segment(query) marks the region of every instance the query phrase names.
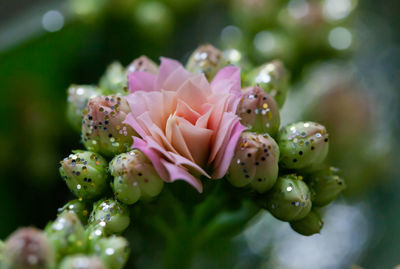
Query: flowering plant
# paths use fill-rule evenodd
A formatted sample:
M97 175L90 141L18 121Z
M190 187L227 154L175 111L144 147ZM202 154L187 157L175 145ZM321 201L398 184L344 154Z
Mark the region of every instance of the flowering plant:
M210 45L198 47L189 59L186 69L177 61L162 57L160 66L143 56L135 60L126 68L117 63L112 64L100 81L99 86L70 86L68 116L73 126L82 125L82 141L87 150L77 150L61 161L60 172L68 187L78 199L69 202L61 208L55 221L48 224L44 231L24 227L13 234L0 249L0 260L5 268L123 268L129 259L129 242L121 234L130 226L131 219L136 223L141 222L163 235L165 242L164 258L165 268L190 267L196 251L215 238L235 235L260 209L266 209L276 218L289 223L293 230L304 235L319 233L323 224L319 211L339 194L345 186L336 169L327 166L323 163L328 151L328 133L322 125L312 122L299 122L280 127L279 109L283 104L288 86L288 74L279 60L267 63L243 75L239 67L231 65L224 54ZM184 186L169 183L183 179L199 192L194 194ZM147 214L147 218L140 218L141 214Z

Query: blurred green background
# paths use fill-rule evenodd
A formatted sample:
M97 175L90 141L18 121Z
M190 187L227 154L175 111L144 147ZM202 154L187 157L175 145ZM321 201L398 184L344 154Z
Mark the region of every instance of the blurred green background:
M160 55L185 61L197 46L204 43L210 43L224 50L245 69L275 58L282 58L292 75L292 91L283 109L283 123L305 118L318 121L327 126L331 136L330 164L341 167L349 187L345 195L327 210L326 226L321 235L305 238L291 232L287 224L276 222L265 213L259 215L216 259L224 260L218 268L284 268L347 268L356 265L366 268L391 268L400 263L400 214L399 141L400 31L400 2L396 0L378 1L325 0L321 1L291 0L165 0L155 1L113 0L27 1L19 0L0 3L0 236L3 240L19 226L33 225L41 228L56 215L57 209L72 197L58 174L58 162L73 149L82 148L79 135L68 124L65 117L66 101L66 90L70 84L95 84L111 61L117 60L126 65L143 53L156 61ZM197 268L212 267L205 259Z

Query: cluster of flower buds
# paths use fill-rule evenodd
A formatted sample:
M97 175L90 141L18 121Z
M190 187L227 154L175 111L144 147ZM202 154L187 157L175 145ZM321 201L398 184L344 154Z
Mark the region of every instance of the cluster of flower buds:
M130 253L128 241L120 235L130 226L130 206L138 202L145 203L153 199L163 191L165 177L157 173L163 171L175 176L167 182L184 177L194 168L206 175L210 167L204 169L169 150L161 151L160 155L170 155L168 160L177 159L174 164L161 160L165 166L153 166L154 154L146 155L152 148L140 148L141 139L131 126L126 123L127 115L135 109L125 96L127 87L128 76L150 73L146 78L158 73L158 65L143 56L133 61L126 69L118 63L111 64L97 87L74 86L69 89L69 118L74 125L81 120L82 141L87 151L77 150L60 162L60 175L76 198L60 208L56 219L48 224L43 232L30 227L22 229L11 235L4 245L0 241L0 257L9 268L48 269L56 268L66 269L75 268L100 269L104 268L121 269L125 266ZM208 125L215 125L217 117L226 118L233 117L236 121L236 137L225 151L234 156L223 163L227 170L225 177L234 187L247 189L253 199L278 219L289 223L293 230L304 235L319 233L323 225L318 209L333 201L345 187L345 183L338 175L338 169L324 166L323 162L328 152L328 133L322 125L312 122L299 122L280 127L280 115L279 108L283 105L288 87L289 74L278 60L267 63L249 72L244 80L245 86L240 95L240 78L235 68L227 67L221 76L218 71L228 63L223 53L210 45L198 47L187 62L187 69L194 74L204 73L203 82L211 81L211 88L215 78L226 87L236 88L237 92L228 96L227 100L236 96L234 102L225 105L233 108L230 112L210 116ZM229 144L228 139L211 135L207 138L218 140L218 144ZM176 145L189 151L186 144L180 140ZM190 73L184 72L175 76L179 80ZM215 157L220 160L225 153L217 152ZM132 148L134 135L136 144L141 150ZM195 118L198 112L190 108L191 115ZM195 136L195 131L190 130L190 136ZM176 136L184 141L188 137ZM193 89L183 88L193 94ZM229 80L230 75L236 79ZM187 156L193 157L190 151Z

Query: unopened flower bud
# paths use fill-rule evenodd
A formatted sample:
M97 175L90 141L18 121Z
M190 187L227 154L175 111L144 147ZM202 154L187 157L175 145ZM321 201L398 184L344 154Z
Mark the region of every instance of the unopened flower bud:
M299 220L303 218L309 214L312 205L311 201L311 197L310 191L307 185L303 182L301 177L298 177L294 175L284 175L286 176L279 177L276 183L270 192L267 193L267 202L266 207L274 217L283 221L292 221Z
M228 171L227 177L231 184L237 187L243 187L249 185L257 191L257 192L262 193L272 188L276 181L278 173L279 148L274 139L266 134L264 135L247 132L244 132L239 139L235 152Z
M243 96L240 102L238 107L237 114L241 119L241 123L249 128L249 130L258 133L267 133L272 136L276 137L275 136L279 128L280 123L280 119L279 108L275 100L269 95L264 92L264 90L256 86L246 88L243 92Z
M105 269L107 268L103 263L99 257L95 256L87 256L80 254L76 254L78 255L75 255L64 258L60 264L59 268L62 269Z
M127 124L123 123L128 113L131 111L128 103L124 97L116 96L99 96L90 100L88 105L87 112L84 116L82 123L82 137L83 143L88 150L96 152L109 157L128 151L130 149L133 142L132 136L136 136L136 132Z
M45 231L57 255L57 260L67 255L72 254L84 252L86 248L86 237L85 230L77 215L73 212L62 212L53 223L49 223L46 228Z
M283 167L291 169L298 169L307 168L322 163L325 159L327 155L329 147L328 138L328 134L324 126L313 122L299 122L287 125L280 130L278 139L281 155L281 162Z
M86 227L87 245L89 251L92 252L94 251L96 245L98 244L99 240L108 236L107 232L105 231L105 227L95 223L93 225L89 225Z
M81 131L83 113L86 108L90 98L92 98L101 95L100 89L94 86L86 85L71 85L68 89L67 118L70 123L77 131Z
M145 56L140 56L140 57L134 60L131 64L127 66L126 71L127 75L129 75L131 73L138 71L146 72L154 74L157 74L158 72L158 68L157 64L147 57Z
M136 149L130 152L121 154L115 157L110 163L109 169L111 174L116 178L114 178L113 187L114 193L118 200L126 204L132 204L139 200L139 199L148 200L158 195L161 191L163 187L163 181L160 177L147 157L139 150Z
M119 62L113 62L107 67L106 71L101 78L99 82L99 87L103 90L105 94L124 95L128 94L128 79L126 74L125 69Z
M95 153L87 151L73 151L73 153L60 162L61 166L59 170L62 177L65 181L68 187L78 198L87 199L93 199L102 195L107 187L107 161L99 155Z
M345 181L340 177L338 175L339 169L333 167L329 167L331 168L321 170L314 173L310 175L309 187L310 186L312 193L312 200L314 205L319 206L324 206L328 204L336 198L346 187Z
M12 234L8 239L6 243L3 255L5 268L16 269L49 269L53 268L55 260L53 250L50 243L43 232L34 228L21 228Z
M276 101L280 108L282 107L285 101L289 85L289 75L281 62L276 60L265 64L249 72L249 73L246 77L246 83L251 86L258 86L265 90L265 92L271 95Z
M186 65L186 69L191 72L195 74L204 74L209 81L211 81L220 69L228 64L222 52L211 45L207 44L208 45L202 45L197 48L192 54L189 59Z
M89 208L88 204L84 201L79 199L74 199L76 200L72 200L66 204L61 208L57 209L61 215L64 212L74 212L78 217L81 222L81 223L85 225L89 216Z
M323 227L323 222L320 215L317 211L313 210L311 210L309 214L305 217L299 220L290 222L290 225L292 229L298 233L303 235L308 236L319 233Z
M108 238L104 238L100 240L95 248L95 252L101 259L108 269L123 269L129 257L130 250L128 242L125 238L118 236L113 236Z
M101 199L94 205L93 210L89 218L89 224L92 226L96 226L98 225L105 228L106 233L111 234L120 233L124 231L128 226L130 222L129 212L129 208L116 200L112 199Z

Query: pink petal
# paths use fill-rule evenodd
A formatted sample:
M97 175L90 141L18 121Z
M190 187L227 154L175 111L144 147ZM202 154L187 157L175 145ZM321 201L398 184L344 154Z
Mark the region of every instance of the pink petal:
M187 80L179 89L177 93L178 98L182 100L186 103L197 112L201 112L202 108L202 105L207 102L207 95L203 92L201 88L191 80Z
M181 66L177 68L166 78L166 79L162 85L162 89L172 91L176 91L193 75Z
M214 168L212 176L214 179L218 179L223 177L226 173L228 169L232 159L234 155L235 148L238 142L240 135L246 128L237 121L230 135L230 138L223 147L225 149L220 151L219 151L214 162Z
M210 143L212 136L214 132L211 130L197 127L192 124L186 120L182 118L178 118L178 125L182 135L189 150L194 159L195 163L205 167L207 160L210 150Z
M217 154L220 150L224 150L223 145L225 140L229 140L231 131L232 131L236 124L239 120L238 116L232 113L224 113L219 127L214 135L213 140L211 152L209 158L208 163L212 163L214 160Z
M147 143L143 140L137 137L133 137L134 141L133 148L136 148L142 151L152 163L155 169L160 176L163 180L168 181L169 179L167 171L161 162L161 160L159 154L154 150L148 147Z
M130 73L128 76L129 82L129 89L131 93L138 91L146 91L146 92L155 90L154 89L155 81L156 77L155 75L150 73L141 71L137 71L137 72Z
M202 184L200 180L192 175L184 168L170 163L162 159L161 158L161 163L162 163L169 174L169 182L173 182L177 180L183 180L187 182L197 189L201 194L202 190Z
M159 71L156 77L155 86L154 90L159 91L162 89L164 83L167 79L176 69L181 68L182 68L182 65L177 61L167 58L161 57L161 62L160 66Z
M218 92L227 92L232 93L236 95L241 95L241 85L240 68L233 66L227 66L219 71L214 78L211 84L212 91L215 93Z
M187 104L182 100L178 98L178 102L176 110L176 116L178 116L184 118L193 124L195 124L198 119L201 115L195 111Z
M168 140L176 150L179 154L190 160L194 163L194 159L190 152L183 136L178 125L178 120L176 116L171 115L167 121L166 130L166 136Z

